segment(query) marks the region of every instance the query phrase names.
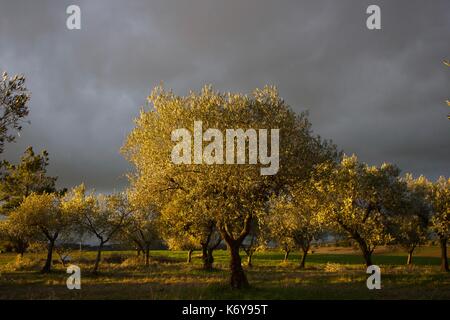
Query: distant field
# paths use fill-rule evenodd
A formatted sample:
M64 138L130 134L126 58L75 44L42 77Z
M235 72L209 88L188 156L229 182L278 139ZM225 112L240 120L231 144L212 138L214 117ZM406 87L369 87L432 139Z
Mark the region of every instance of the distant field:
M133 252L104 252L100 276L90 275L95 252L76 252L72 254L74 264L79 265L82 271L82 290L67 290L65 283L68 276L61 264L55 264L55 271L49 275L42 275L38 271L42 264L43 255L31 254L27 255L29 263L14 265L16 254L0 254L0 299L7 299L450 299L450 275L439 272L439 247L425 247L419 248L412 267L405 266L406 256L403 252L379 248L374 257L374 262L382 268L382 290L368 290L366 286L367 276L360 253L349 248L323 247L308 256L306 271L297 268L299 253L290 254L289 263L282 263L283 253L276 251L258 252L254 255L252 268L245 267L252 289L241 291L230 290L227 285L228 275L228 253L224 250L216 250L215 255L215 271L201 271L201 261L197 251L190 265L185 262L187 253L182 251L152 251L152 260L149 267L144 267Z

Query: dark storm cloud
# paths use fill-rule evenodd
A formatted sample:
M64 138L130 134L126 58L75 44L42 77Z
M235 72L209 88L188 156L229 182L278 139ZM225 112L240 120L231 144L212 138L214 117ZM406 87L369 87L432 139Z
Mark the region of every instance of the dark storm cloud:
M309 110L315 132L332 139L347 153L355 153L363 160L376 165L384 161L397 163L403 170L436 178L439 174L450 176L450 126L443 101L450 96L450 71L440 63L444 57L450 58L450 3L446 1L275 1L243 0L137 1L12 1L0 0L0 69L25 74L32 94L30 119L32 124L26 127L17 143L8 145L6 156L14 161L27 145L48 149L51 159L51 173L60 176L60 186L71 186L84 180L88 186L104 191L123 188L127 182L123 175L130 168L118 151L148 93L161 82L181 94L211 82L218 90L236 90L248 92L265 84L277 84L283 97L297 110ZM82 11L82 31L68 31L65 26L65 9L70 4L79 4ZM370 31L365 28L366 9L369 4L379 4L382 10L382 31Z

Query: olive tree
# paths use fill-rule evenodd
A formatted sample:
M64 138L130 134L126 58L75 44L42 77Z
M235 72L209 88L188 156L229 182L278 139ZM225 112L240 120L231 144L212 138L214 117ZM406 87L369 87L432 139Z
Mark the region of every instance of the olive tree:
M247 267L253 267L252 259L255 252L259 250L264 250L266 246L267 239L264 232L261 230L265 227L262 223L264 219L260 219L252 222L249 233L242 243L241 247L245 253L247 257Z
M312 136L310 124L305 114L296 114L279 96L275 88L269 87L255 90L251 95L215 92L211 87L204 87L200 93L192 92L185 96L178 96L161 88L156 88L149 97L150 107L142 110L135 122L136 126L128 137L122 150L124 154L134 165L135 170L130 176L131 188L142 203L158 203L160 207L170 206L179 199L187 196L194 199L215 218L216 226L230 253L231 288L243 288L249 285L241 263L239 249L250 231L252 222L265 212L269 198L294 181L307 177L312 167L324 157L319 139ZM234 134L229 134L228 147L223 144L227 128L235 132L239 129L245 138L238 140ZM236 158L239 148L246 156ZM250 151L256 151L260 147L259 157ZM263 138L258 144L257 131ZM224 161L224 156L228 153L228 161ZM192 156L192 144L195 150ZM191 132L195 135L193 142ZM204 130L204 135L198 133Z
M15 214L10 216L9 216L4 220L0 220L0 240L7 241L10 246L14 251L22 256L24 255L34 238L33 232L30 228L26 228L23 220L24 216L22 215Z
M269 223L273 238L280 242L285 248L285 259L292 247L300 248L302 252L300 264L300 268L305 268L306 257L310 249L312 241L318 239L325 229L326 223L322 213L323 207L323 198L320 191L316 189L311 181L304 181L293 186L288 193L282 195L273 201L273 210L276 214L269 216Z
M177 235L173 235L169 236L164 239L170 251L171 250L183 250L187 251L187 258L186 262L191 264L192 260L192 255L195 250L199 250L200 248L199 244L195 237L186 235L187 234L181 234Z
M160 215L154 206L143 209L136 209L132 210L132 214L129 216L128 223L124 223L121 232L122 238L135 245L139 251L143 252L145 264L148 267L150 259L150 248L159 240L160 228Z
M344 157L339 166L330 169L325 166L321 169L329 172L329 179L319 181L318 187L326 197L326 202L327 207L323 212L325 216L338 232L342 232L357 243L367 266L372 265L372 253L377 246L389 243L393 238L389 231L389 227L392 217L401 213L402 200L406 186L399 178L399 168L386 163L380 166L369 166L359 162L356 156Z
M429 188L430 182L422 175L415 180L411 174L407 174L404 179L407 185L407 190L404 196L403 207L404 214L397 215L393 218L392 231L395 238L395 242L403 247L408 252L407 263L408 265L412 264L413 253L416 247L424 243L427 238L429 221L431 212L431 205L428 200Z
M66 232L70 232L70 229L74 222L74 218L71 212L64 210L61 206L61 200L59 196L53 193L48 193L38 194L32 193L22 201L19 207L12 211L8 219L22 223L20 227L35 235L39 239L47 242L47 256L45 264L42 270L43 274L51 271L53 253L57 239L61 237Z
M190 253L195 247L199 247L202 253L203 270L212 270L214 261L213 252L221 242L221 236L217 228L216 221L212 213L214 212L201 201L196 200L195 195L190 195L186 194L185 197L172 201L170 206L165 206L163 212L164 230L165 238L175 247L188 249L188 259L190 262Z
M130 217L133 211L125 194L97 195L93 193L87 194L86 189L84 185L80 185L72 190L66 198L64 205L65 210L69 212L74 212L77 218L77 225L79 232L90 234L98 240L98 245L96 258L93 270L93 275L98 273L101 256L104 246L118 234L122 228L130 222Z

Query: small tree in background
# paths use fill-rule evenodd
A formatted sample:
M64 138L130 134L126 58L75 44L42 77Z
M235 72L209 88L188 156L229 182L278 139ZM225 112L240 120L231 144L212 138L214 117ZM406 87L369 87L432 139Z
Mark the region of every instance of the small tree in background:
M186 250L187 252L187 258L186 262L191 264L192 259L192 255L195 250L199 250L200 248L199 244L196 238L192 236L188 236L184 234L185 235L178 235L173 236L173 235L166 238L165 237L165 241L170 251L171 250Z
M281 206L282 200L281 196L271 201L271 210L277 210L277 214L273 215L269 214L263 217L263 224L262 233L265 240L266 245L273 243L283 251L284 255L283 261L286 262L288 261L291 251L295 250L296 246L292 236L291 230L288 226L289 224L287 218L290 212L282 210Z
M163 211L164 229L165 238L175 247L180 248L187 248L192 251L195 247L199 247L202 253L203 270L212 270L214 261L213 252L219 245L222 239L216 225L216 221L212 213L214 212L204 203L196 199L195 196L186 192L185 196L173 201L170 206L165 206ZM188 252L188 261L190 256Z
M122 238L135 245L144 255L145 265L148 266L150 258L150 250L152 245L159 239L160 221L159 222L160 215L154 206L149 208L137 210L132 210L132 214L128 217L128 223L124 223L121 230Z
M16 214L6 218L5 220L0 221L0 240L6 241L11 248L17 253L23 256L34 239L34 235L32 230L25 226L25 221L23 221L24 216Z
M287 247L294 246L302 250L302 257L300 263L300 268L305 268L306 257L311 246L312 240L317 240L325 228L325 223L321 211L323 210L322 197L320 193L309 180L295 185L291 188L290 192L278 198L273 201L273 211L278 212L269 218L269 224L275 238Z
M44 266L41 272L46 273L51 271L53 253L57 239L62 236L64 232L70 232L70 228L74 221L72 213L62 209L60 205L60 199L58 195L49 193L37 194L33 193L25 198L18 208L11 212L8 218L12 221L19 221L23 223L20 227L33 234L40 239L47 241L47 258Z
M404 183L399 180L399 169L389 164L384 164L379 167L371 166L358 162L357 156L345 157L339 166L331 169L325 166L320 170L329 171L329 180L326 179L317 183L317 185L328 200L324 203L328 206L324 212L324 220L328 219L338 232L342 232L358 244L367 266L372 265L372 253L377 246L389 243L393 238L388 231L390 220L393 216L402 212L402 198L406 187Z
M104 246L118 234L130 221L131 215L133 211L125 194L104 195L86 194L86 190L84 184L74 188L65 199L63 206L66 211L72 212L76 215L77 227L80 232L85 232L93 236L98 239L98 246L96 259L92 272L97 275L98 272L102 253Z
M253 264L252 261L253 255L256 251L261 250L265 247L266 243L266 239L261 229L261 223L262 219L256 221L255 219L252 223L249 234L243 242L241 246L247 257L247 266L252 268Z
M404 214L393 217L393 228L392 232L395 237L395 243L400 244L408 253L407 263L408 265L412 264L413 253L416 247L424 243L427 239L428 227L431 211L431 204L427 201L429 192L430 183L425 177L421 176L415 180L411 174L407 174L404 179L408 189L404 196L403 206Z

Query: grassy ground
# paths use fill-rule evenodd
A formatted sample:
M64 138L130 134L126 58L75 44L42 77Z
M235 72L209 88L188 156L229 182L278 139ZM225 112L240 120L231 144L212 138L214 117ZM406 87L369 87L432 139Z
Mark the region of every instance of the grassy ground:
M72 253L73 262L82 269L82 290L67 290L66 285L67 274L62 264L55 264L53 273L44 276L37 271L43 264L43 255L29 254L21 261L17 263L15 254L0 254L0 299L450 299L450 274L439 273L439 249L434 247L424 247L418 249L413 266L405 266L406 257L404 253L383 248L377 251L374 257L374 263L380 265L382 272L382 290L368 290L366 286L367 275L363 261L358 252L348 248L325 247L316 249L314 253L308 256L306 271L298 269L299 254L291 254L288 264L282 262L283 254L277 251L259 252L255 254L252 268L245 267L252 288L242 291L230 290L227 285L228 275L228 255L225 250L215 251L215 269L211 271L202 271L199 255L195 253L192 264L186 264L186 252L178 251L153 251L150 267L144 267L136 257L134 252L105 252L100 275L94 276L89 271L92 267L95 252Z

